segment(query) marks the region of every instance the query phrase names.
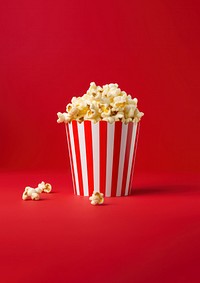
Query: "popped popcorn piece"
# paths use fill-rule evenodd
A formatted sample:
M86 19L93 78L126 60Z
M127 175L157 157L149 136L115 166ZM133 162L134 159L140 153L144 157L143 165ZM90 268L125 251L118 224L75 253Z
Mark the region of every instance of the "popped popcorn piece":
M58 117L57 122L60 123L65 122L66 123L71 121L70 115L68 113L64 113L58 112L57 115Z
M137 108L134 113L134 117L133 121L135 122L139 122L142 116L144 116L144 113L139 111Z
M126 104L126 98L123 94L123 96L118 96L114 97L113 102L111 105L113 106L113 110L116 111L123 111Z
M51 192L52 188L51 184L47 183L46 184L43 180L41 183L39 183L37 188L34 188L27 186L24 191L22 197L23 200L31 199L34 200L38 200L40 199L40 195L42 192L49 193Z
M42 191L40 192L50 193L52 189L52 188L51 184L47 183L46 184L43 180L42 182L38 184L38 189Z
M142 117L144 113L139 111L137 107L138 102L137 98L132 98L130 94L128 94L120 89L116 83L114 84L112 83L101 86L96 86L95 82L91 82L89 88L85 94L81 97L73 97L71 101L66 108L66 113L57 112L58 118L57 122L60 123L62 122L67 123L75 120L81 123L85 120L89 120L95 123L102 120L110 123L114 123L116 121L120 121L126 124L130 122L139 122Z
M125 118L134 118L136 107L134 104L129 104L131 105L126 105L124 109L124 114Z
M112 110L111 107L107 104L102 104L100 107L101 111L100 109L101 113L101 117L103 118L108 117L110 117L112 113L111 114Z
M35 200L39 200L40 198L40 190L35 189L28 186L29 187L26 187L24 192L22 196L22 199L25 200L30 199Z
M103 204L104 202L104 195L102 193L98 192L95 192L95 190L90 198L89 196L89 200L90 200L92 205Z

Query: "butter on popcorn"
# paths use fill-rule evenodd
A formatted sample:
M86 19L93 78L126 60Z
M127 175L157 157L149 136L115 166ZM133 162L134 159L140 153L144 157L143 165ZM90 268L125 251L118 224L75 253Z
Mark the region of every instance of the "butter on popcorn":
M89 88L85 94L81 97L73 97L71 101L66 108L66 113L57 112L58 119L57 122L62 124L62 122L67 123L75 120L81 123L85 120L88 120L96 123L99 121L106 121L110 123L114 123L116 121L120 121L126 124L130 122L139 122L144 114L142 111L141 113L137 107L138 102L137 98L133 98L124 91L121 90L116 83L107 84L102 86L98 86L92 81Z
M89 200L90 200L92 205L103 204L104 202L104 195L102 193L98 192L95 192L95 190L90 198L89 196Z

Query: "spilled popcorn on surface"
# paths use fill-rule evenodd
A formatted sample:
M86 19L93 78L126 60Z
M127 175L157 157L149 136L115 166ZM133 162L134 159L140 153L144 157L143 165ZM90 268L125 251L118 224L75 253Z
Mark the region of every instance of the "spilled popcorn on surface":
M116 83L107 84L103 86L98 86L92 81L89 88L86 93L81 97L73 97L70 103L66 107L66 113L57 112L58 119L57 122L60 123L64 122L65 123L71 122L73 120L80 122L80 123L87 120L97 123L99 121L106 121L112 123L116 121L120 121L126 124L130 122L139 122L144 113L139 111L137 107L138 102L137 98L133 98L124 91L121 90Z
M89 196L89 200L90 200L92 205L103 204L104 202L104 195L102 193L98 192L95 192L95 190L90 198Z
M46 184L43 180L41 183L39 183L37 188L34 188L27 186L24 191L22 197L23 200L31 199L34 200L38 200L40 199L40 195L42 192L49 193L51 192L52 188L51 184L47 183Z

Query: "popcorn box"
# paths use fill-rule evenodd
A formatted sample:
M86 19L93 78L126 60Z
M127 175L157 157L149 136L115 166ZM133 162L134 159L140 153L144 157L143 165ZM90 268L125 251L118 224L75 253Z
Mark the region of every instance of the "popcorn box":
M131 122L127 124L118 121L111 124L105 121L100 121L95 124L90 121L86 121L79 123L74 120L70 123L66 123L66 132L69 152L74 193L81 196L87 196L92 195L93 191L99 191L107 197L122 196L126 196L131 193L131 189L134 167L139 129L139 123L135 122L136 123Z

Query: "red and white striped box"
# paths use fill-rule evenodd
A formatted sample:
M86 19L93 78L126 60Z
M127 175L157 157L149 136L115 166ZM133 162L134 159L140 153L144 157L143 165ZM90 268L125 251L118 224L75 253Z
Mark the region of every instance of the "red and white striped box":
M119 121L115 122L111 124L105 121L101 121L95 124L90 121L86 121L79 123L74 120L72 122L66 124L66 129L69 152L72 176L74 191L75 194L83 196L87 196L92 195L93 191L99 191L107 197L122 196L126 196L131 193L131 189L137 143L139 128L139 124L130 122L126 125Z

